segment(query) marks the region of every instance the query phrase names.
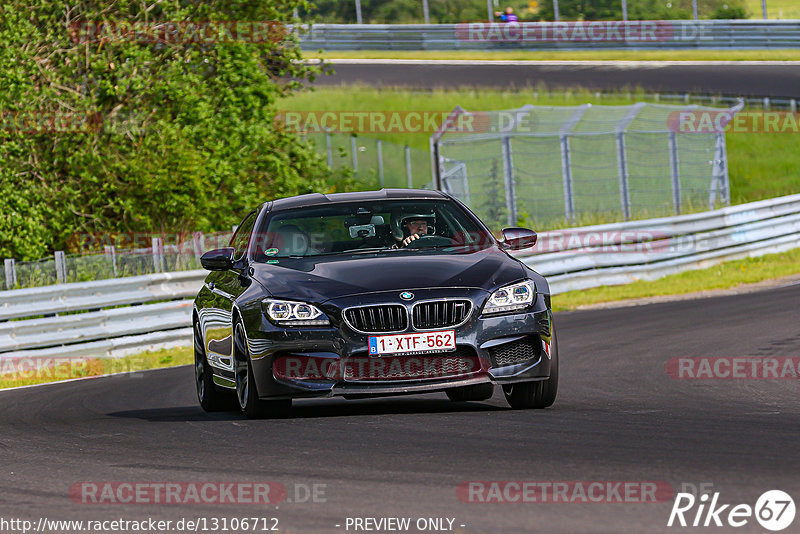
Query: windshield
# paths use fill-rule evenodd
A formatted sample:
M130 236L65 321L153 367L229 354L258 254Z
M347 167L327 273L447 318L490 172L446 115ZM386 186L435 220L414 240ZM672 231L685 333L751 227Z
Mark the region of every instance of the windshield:
M450 201L428 200L396 200L392 201L373 201L310 207L280 211L266 217L252 242L254 261L268 261L272 258L303 257L436 248L446 252L461 247L484 248L494 242L492 236L459 206Z

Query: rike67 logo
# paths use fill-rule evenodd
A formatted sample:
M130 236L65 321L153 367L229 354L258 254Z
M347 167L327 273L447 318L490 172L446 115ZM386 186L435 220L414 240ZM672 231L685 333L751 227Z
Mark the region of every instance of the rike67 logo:
M780 490L771 490L762 494L757 500L754 507L747 504L723 504L719 502L720 493L716 492L709 498L709 494L703 494L697 497L691 493L677 493L667 526L695 527L726 526L737 528L747 525L754 518L762 528L772 531L780 531L785 529L793 523L796 511L794 502L791 496Z

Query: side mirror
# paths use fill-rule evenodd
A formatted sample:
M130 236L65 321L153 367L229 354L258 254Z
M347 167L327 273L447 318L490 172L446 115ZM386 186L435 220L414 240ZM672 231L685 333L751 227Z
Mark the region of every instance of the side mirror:
M234 248L230 247L226 247L209 251L203 254L200 260L203 268L210 271L223 271L231 269L233 265Z
M502 229L503 238L502 245L505 249L516 250L532 247L536 244L538 235L534 231L526 228L512 227L510 228Z

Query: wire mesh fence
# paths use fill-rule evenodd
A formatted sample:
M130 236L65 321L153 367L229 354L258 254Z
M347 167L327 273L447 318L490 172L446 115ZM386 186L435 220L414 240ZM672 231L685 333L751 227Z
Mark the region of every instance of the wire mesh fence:
M545 228L568 224L604 222L670 215L715 208L729 203L729 188L724 131L686 132L677 127L678 113L727 112L731 117L741 109L741 105L730 110L657 104L638 103L630 106L591 106L561 107L528 105L518 109L472 113L477 128L462 129L457 125L467 123L459 118L471 113L456 107L444 128L432 136L434 157L439 162L437 185L466 203L493 228L522 224Z
M46 286L61 283L84 282L165 272L201 269L200 257L204 251L226 246L232 237L232 232L222 232L207 234L196 232L184 240L178 240L173 235L173 243L164 244L165 237L152 237L153 246L126 249L106 244L103 253L92 252L66 254L57 250L53 257L30 261L17 262L12 259L4 259L4 267L0 272L0 290Z
M314 146L319 153L324 154L327 163L331 169L338 170L346 167L352 170L355 189L362 190L371 190L383 188L408 188L429 189L433 188L429 152L372 137L335 132L323 133L307 133L307 138Z

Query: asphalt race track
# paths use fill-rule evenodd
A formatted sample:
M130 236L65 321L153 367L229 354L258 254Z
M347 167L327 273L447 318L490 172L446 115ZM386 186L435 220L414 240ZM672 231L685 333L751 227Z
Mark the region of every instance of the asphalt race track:
M373 86L400 86L427 89L442 87L490 87L507 89L531 87L543 84L552 89L580 86L594 90L611 91L629 88L641 88L649 92L719 94L737 96L800 97L800 63L711 62L707 63L621 62L511 62L504 64L488 62L461 63L411 62L384 62L373 60L364 62L334 62L332 67L336 74L318 77L316 85L363 84Z
M191 366L0 392L0 447L3 475L0 479L0 517L71 519L238 517L278 517L281 532L344 532L345 517L454 517L460 532L621 532L684 531L665 527L673 501L643 504L512 503L494 504L461 502L455 491L460 483L473 480L600 481L665 481L678 491L683 483L712 483L722 502L754 504L761 492L777 488L800 498L800 454L796 451L800 430L799 380L677 380L667 376L664 363L675 356L800 356L800 284L755 293L635 307L557 314L561 359L561 388L555 407L544 411L511 411L498 391L490 402L454 404L444 394L356 401L333 399L296 402L292 420L248 421L233 413L205 415L196 404ZM290 500L298 485L326 484L317 503L284 502L276 508L251 505L87 505L73 502L67 494L72 484L93 481L169 482L214 481L276 481L288 487ZM761 532L753 520L738 532Z

